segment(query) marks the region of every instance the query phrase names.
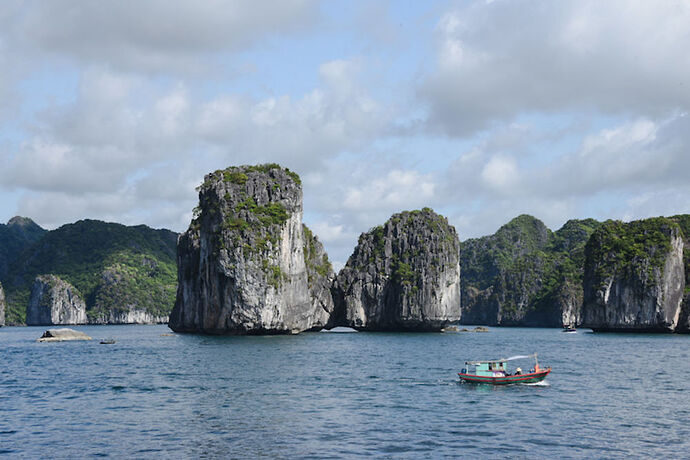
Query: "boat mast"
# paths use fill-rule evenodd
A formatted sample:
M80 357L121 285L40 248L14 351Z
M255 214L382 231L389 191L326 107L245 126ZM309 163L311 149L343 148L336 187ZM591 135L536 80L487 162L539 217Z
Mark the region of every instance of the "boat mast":
M537 353L534 354L535 359L535 363L537 368L540 366L538 364Z

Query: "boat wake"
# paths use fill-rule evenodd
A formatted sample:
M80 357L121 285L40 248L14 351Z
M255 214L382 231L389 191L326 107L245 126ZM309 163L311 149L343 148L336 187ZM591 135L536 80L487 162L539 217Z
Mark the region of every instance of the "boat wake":
M543 381L531 383L526 383L522 385L529 386L540 386L547 387L551 385L546 381L544 379Z

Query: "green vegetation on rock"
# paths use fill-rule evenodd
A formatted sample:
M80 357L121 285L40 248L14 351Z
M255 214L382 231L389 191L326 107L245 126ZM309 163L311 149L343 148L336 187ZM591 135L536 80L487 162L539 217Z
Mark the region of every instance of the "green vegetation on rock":
M43 237L47 231L39 226L30 219L23 217L14 217L5 225L0 223L0 280L6 281L6 276L9 268L13 261L17 259L24 249L30 246Z
M611 220L607 221L596 231L592 235L586 246L588 262L596 264L594 273L596 278L602 281L617 271L636 270L646 265L646 279L651 280L655 269L661 269L671 248L671 234L674 229L680 231L680 225L671 218L658 217L635 221L627 223ZM648 261L648 264L642 264L641 261Z
M540 220L528 215L521 215L500 228L494 235L468 240L461 244L461 258L463 295L461 299L463 306L463 321L494 324L517 325L560 324L562 313L581 299L584 261L584 247L591 234L601 224L592 219L568 221L559 231L552 232Z
M311 285L317 276L327 278L331 276L333 272L332 265L327 255L311 230L303 223L304 241L303 254L307 270L309 284Z
M8 322L23 323L31 285L38 274L53 274L70 283L82 293L87 305L87 315L92 309L135 307L155 315L166 315L173 308L176 285L176 234L167 230L155 230L142 225L133 227L91 220L84 220L69 224L47 233L37 243L26 249L11 267L12 278L5 284L8 300ZM112 280L123 281L123 286L111 285L103 282L109 275Z

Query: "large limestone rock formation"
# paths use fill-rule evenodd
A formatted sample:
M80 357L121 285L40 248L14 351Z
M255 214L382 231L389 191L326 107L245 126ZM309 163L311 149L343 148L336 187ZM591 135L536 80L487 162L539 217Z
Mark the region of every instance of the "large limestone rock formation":
M83 324L87 323L86 306L78 291L70 284L53 275L38 275L34 281L26 314L26 325L56 325Z
M540 220L528 215L520 215L500 228L495 234L465 241L461 245L460 254L462 270L462 323L513 326L557 327L579 323L583 293L582 284L584 261L584 246L590 235L601 224L591 219L569 221L560 229L553 233Z
M309 291L310 279L304 256L312 250L306 245L302 220L302 192L300 178L294 173L275 165L254 166L232 167L209 174L199 189L199 207L189 229L178 240L178 290L175 306L170 316L169 326L177 332L198 332L216 334L252 334L293 333L324 327L329 321L328 307L330 292L321 288L321 282L312 278L316 290ZM314 244L315 252L321 251Z
M667 218L656 218L626 223L611 220L595 232L587 243L584 282L583 326L599 331L646 331L673 332L678 325L685 282L683 258L683 238L678 224Z
M460 319L460 285L459 242L455 229L443 218L427 207L420 211L404 212L392 216L385 224L361 235L358 244L346 265L338 275L335 288L340 316L339 323L360 330L408 330L417 331L440 330L449 323Z
M5 324L5 296L3 288L1 282L0 285L0 326L4 326Z

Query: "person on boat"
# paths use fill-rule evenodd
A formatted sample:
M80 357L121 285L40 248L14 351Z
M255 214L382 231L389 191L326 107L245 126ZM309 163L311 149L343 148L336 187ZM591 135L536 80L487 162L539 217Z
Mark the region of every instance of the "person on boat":
M521 375L522 373L522 369L519 367L517 367L515 373L515 375Z

